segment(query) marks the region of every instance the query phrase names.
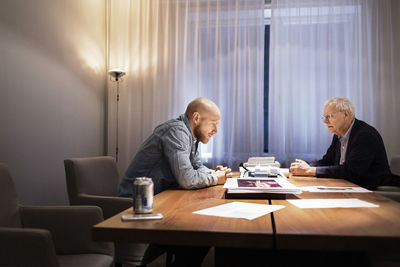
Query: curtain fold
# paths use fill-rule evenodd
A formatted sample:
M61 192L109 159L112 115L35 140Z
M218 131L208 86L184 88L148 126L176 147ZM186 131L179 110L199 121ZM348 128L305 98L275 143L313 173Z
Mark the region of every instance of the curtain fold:
M160 1L114 0L108 2L108 68L123 68L127 73L120 85L119 118L119 169L123 173L141 144L151 133L158 124L184 113L187 104L193 99L202 95L211 99L221 108L221 122L218 134L206 145L200 146L202 159L212 167L223 162L235 168L250 156L263 154L263 93L264 35L263 0L166 0ZM114 155L115 147L116 95L116 84L110 81L108 85L108 147L109 155Z
M269 127L270 131L269 142L270 153L286 165L298 158L313 160L320 158L326 151L332 138L321 119L325 101L336 96L347 97L356 106L356 117L376 127L384 139L389 159L395 154L400 154L400 142L397 136L400 131L399 115L400 90L397 82L399 58L393 47L400 47L399 41L394 39L396 28L393 23L392 0L312 0L306 1L278 0L272 2L270 58L270 94Z

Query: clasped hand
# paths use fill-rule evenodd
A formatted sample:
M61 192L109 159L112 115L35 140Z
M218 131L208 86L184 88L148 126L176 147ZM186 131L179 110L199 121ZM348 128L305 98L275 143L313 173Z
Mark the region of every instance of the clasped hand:
M290 171L293 175L304 176L315 176L316 169L315 167L311 167L308 163L300 159L296 159L296 161L292 163L291 162Z
M225 183L227 178L232 177L232 173L230 168L222 166L223 165L218 165L216 168L215 175L217 176L218 180L217 184L223 184Z

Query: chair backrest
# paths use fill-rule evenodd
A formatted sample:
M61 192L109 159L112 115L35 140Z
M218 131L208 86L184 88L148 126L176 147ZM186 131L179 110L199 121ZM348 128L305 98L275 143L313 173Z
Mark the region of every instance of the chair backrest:
M21 223L19 211L19 203L17 195L13 181L7 165L3 163L0 163L0 227L21 227Z
M109 156L101 156L99 157L71 158L64 160L66 176L67 189L70 202L73 204L74 198L80 194L85 194L105 196L118 196L119 176L116 163L114 158Z
M392 157L391 161L390 166L391 171L393 174L400 175L400 155L399 155Z

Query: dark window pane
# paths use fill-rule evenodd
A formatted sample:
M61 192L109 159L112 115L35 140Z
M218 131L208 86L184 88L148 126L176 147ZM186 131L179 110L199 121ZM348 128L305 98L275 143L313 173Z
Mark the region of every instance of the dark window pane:
M268 152L268 132L269 130L268 125L269 97L269 57L270 35L270 25L265 25L265 31L264 62L264 152Z

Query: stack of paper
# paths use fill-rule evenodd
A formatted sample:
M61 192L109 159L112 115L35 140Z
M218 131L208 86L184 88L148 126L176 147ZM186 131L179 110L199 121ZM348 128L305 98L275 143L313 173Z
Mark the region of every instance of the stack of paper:
M253 167L258 168L263 166L267 166L279 168L280 166L279 162L275 161L275 158L273 157L249 157L247 163L246 161L243 165L248 168L249 167Z
M299 194L302 192L300 188L297 187L292 184L285 178L265 178L249 177L244 178L228 178L225 183L224 188L228 188L228 193L267 193L290 194Z
M250 157L249 159L248 157L248 162L247 162L249 166L265 165L269 165L275 163L275 158L273 157Z

